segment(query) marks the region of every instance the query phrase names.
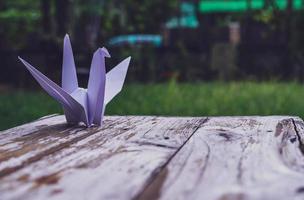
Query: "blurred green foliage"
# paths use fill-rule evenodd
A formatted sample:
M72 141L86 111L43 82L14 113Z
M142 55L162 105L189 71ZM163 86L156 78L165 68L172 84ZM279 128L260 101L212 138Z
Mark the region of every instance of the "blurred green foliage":
M89 42L94 42L94 47L98 45L96 39L101 38L104 40L119 34L138 33L159 33L166 20L177 12L179 0L168 0L164 1L160 0L143 0L140 2L134 2L134 0L126 0L122 1L118 0L107 1L103 0L16 0L12 1L6 0L0 2L0 42L5 41L4 45L14 49L20 49L30 46L32 42L25 40L35 36L35 40L43 40L56 42L60 43L63 35L66 33L73 35L79 40L84 40L83 44L78 44L93 48Z
M12 1L1 1L0 4L0 38L1 36L0 42L2 43L1 47L6 47L21 48L27 46L27 40L28 34L37 30L36 28L40 21L41 14L40 12L39 1L27 0L16 0Z
M106 115L158 115L211 116L234 115L296 115L304 118L304 105L301 100L304 99L304 88L301 84L295 83L272 83L266 82L262 83L250 82L237 82L227 83L221 82L205 83L179 84L174 81L164 84L151 84L145 85L131 84L126 86L116 99L107 105ZM6 93L0 96L0 130L6 129L20 124L28 122L48 114L58 113L62 112L60 106L53 100L44 93L24 91Z

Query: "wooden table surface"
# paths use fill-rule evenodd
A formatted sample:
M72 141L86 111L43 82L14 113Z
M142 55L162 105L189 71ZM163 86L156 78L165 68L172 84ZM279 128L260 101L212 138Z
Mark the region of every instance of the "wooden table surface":
M58 199L171 199L175 200L182 199L212 200L249 199L273 200L304 199L304 148L302 143L304 134L304 123L300 118L287 116L246 117L173 117L135 116L116 116L106 117L104 126L87 128L81 126L75 127L70 127L65 124L64 116L54 116L46 117L33 122L0 133L0 199L25 199L29 200Z

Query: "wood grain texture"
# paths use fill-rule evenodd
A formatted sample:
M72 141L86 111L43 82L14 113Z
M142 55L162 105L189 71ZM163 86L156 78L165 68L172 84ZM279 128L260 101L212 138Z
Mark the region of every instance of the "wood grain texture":
M212 199L217 200L240 199L280 200L293 199L304 199L304 168L303 149L304 125L302 120L298 118L286 117L222 117L212 118L194 133L194 134L167 165L163 168L153 182L148 186L139 194L138 199Z
M54 115L0 133L0 199L136 199L174 199L241 200L304 199L304 123L300 118L285 116L253 117L196 117L113 116L106 117L104 126L87 128L82 126L70 127L65 124L64 117Z
M132 116L128 117L106 117L104 126L88 128L80 127L67 127L62 116L56 116L3 132L7 137L2 136L0 147L0 199L118 199L129 199L134 198L165 164L204 122L206 118L193 118L139 117ZM16 137L12 132L17 132Z

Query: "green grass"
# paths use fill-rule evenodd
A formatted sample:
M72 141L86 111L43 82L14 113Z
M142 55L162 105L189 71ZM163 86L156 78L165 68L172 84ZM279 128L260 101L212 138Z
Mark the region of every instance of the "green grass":
M224 83L217 82L207 83L178 84L173 81L166 84L157 84L149 85L131 84L126 86L118 97L113 100L107 107L106 114L111 115L165 115L188 116L211 116L234 115L296 115L304 118L304 86L297 83L264 83L246 82ZM61 113L61 107L43 92L18 91L16 92L5 93L0 95L0 130L6 129L23 123L31 121L45 115L55 113Z

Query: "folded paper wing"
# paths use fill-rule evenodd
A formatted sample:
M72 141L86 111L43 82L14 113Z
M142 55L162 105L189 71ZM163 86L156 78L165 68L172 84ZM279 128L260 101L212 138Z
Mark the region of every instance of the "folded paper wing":
M62 89L72 96L75 100L83 99L82 98L82 91L78 89L78 83L76 69L72 48L69 36L67 34L64 38L63 53L62 74ZM75 118L75 116L71 115L67 108L66 109L63 105L64 112L68 123L75 124L82 120ZM87 102L81 102L83 103L79 103L83 106L85 112L86 118L87 116L87 108L83 105Z
M74 58L70 41L68 34L64 38L63 55L62 74L62 87L67 93L71 93L75 91L78 87L78 82L77 78L76 69L74 61Z
M111 70L106 74L105 96L104 101L105 105L109 103L121 90L123 86L127 72L131 57L128 57Z
M65 113L67 118L68 122L72 123L76 123L79 122L78 117L82 121L87 125L89 125L87 117L85 113L85 111L82 105L77 102L71 95L66 92L59 86L44 75L23 59L19 57L18 57L21 61L26 67L32 75L46 92L60 103L64 108L67 113Z

